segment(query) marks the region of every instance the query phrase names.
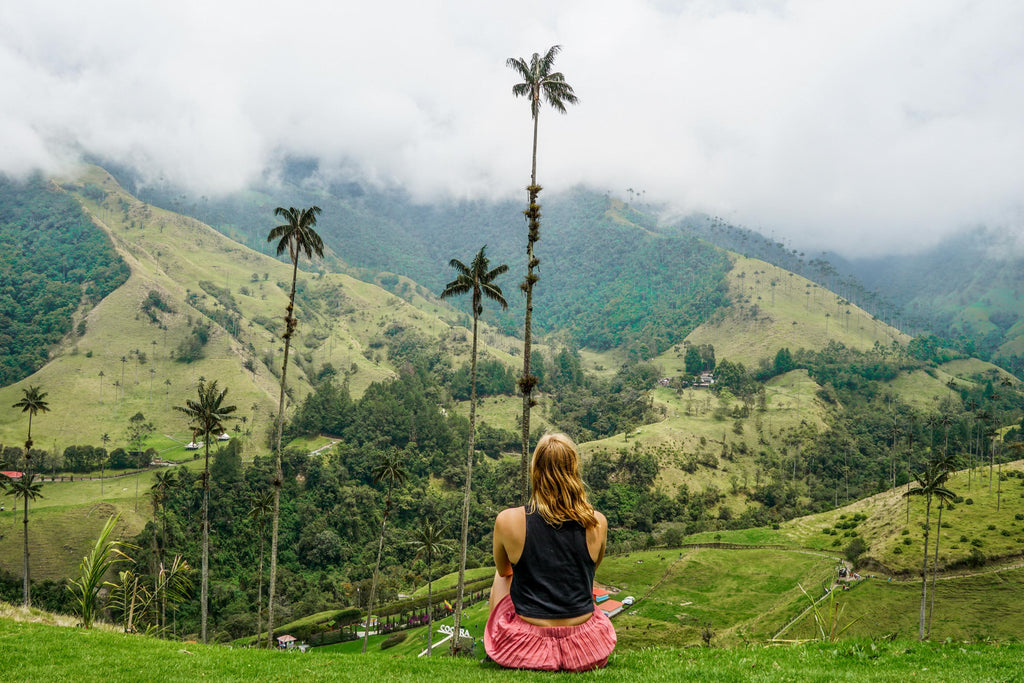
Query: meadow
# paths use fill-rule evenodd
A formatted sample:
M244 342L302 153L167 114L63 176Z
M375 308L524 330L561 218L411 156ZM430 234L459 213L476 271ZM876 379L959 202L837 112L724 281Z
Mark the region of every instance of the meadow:
M265 651L159 640L102 629L85 630L13 619L18 610L0 606L0 647L4 654L4 676L21 681L73 682L119 680L192 681L203 679L223 681L279 680L284 681L390 681L433 680L469 683L499 681L643 681L653 683L687 681L903 681L915 679L956 682L1010 681L1019 679L1019 663L1024 657L1024 646L1019 643L998 644L932 643L856 640L836 644L822 643L778 647L750 646L731 648L651 648L614 652L606 669L584 674L557 674L505 670L492 663L482 663L475 658L412 657L377 648L375 656L347 654L325 648L304 653ZM49 620L45 615L35 615L37 621Z

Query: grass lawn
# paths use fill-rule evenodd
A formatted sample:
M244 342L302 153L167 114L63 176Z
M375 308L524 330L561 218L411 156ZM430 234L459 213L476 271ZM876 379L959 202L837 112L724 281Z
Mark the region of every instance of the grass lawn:
M737 550L683 549L642 552L607 558L598 571L598 580L610 584L621 591L616 600L628 594L638 599L634 607L615 619L621 647L628 649L645 647L651 644L681 646L701 643L701 629L707 626L714 631L717 643L734 644L750 639L767 640L779 626L798 614L803 596L796 584L801 583L810 591L835 574L836 560L811 553L761 549ZM643 598L653 588L650 597Z
M271 680L310 683L318 681L457 681L464 683L499 681L642 681L654 683L684 681L901 681L916 679L942 681L1011 681L1019 677L1024 648L1020 643L994 645L853 641L836 644L810 644L805 646L677 649L656 647L613 653L607 669L585 674L554 674L505 670L491 663L481 664L476 658L418 657L388 650L373 657L347 654L325 648L303 654L296 652L273 652L158 640L100 629L84 630L0 618L0 650L4 655L4 674L20 681L194 681L198 680L235 681Z
M953 579L941 579L937 582L931 640L1002 640L1019 638L1024 631L1024 614L1019 607L1024 591L1024 568ZM855 621L847 633L851 636L878 636L881 623L886 630L902 638L917 637L921 589L920 579L900 582L877 579L862 581L854 590L839 594L839 603L844 605L840 625ZM811 638L815 631L813 616L808 615L785 634L787 638Z

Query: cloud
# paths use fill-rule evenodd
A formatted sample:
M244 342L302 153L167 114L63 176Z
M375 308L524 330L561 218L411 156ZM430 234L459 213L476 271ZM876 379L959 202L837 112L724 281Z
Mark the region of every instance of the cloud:
M583 182L624 197L630 187L678 212L705 211L792 241L802 248L833 248L849 254L914 250L962 228L985 225L1022 233L1020 188L1024 185L1024 55L1018 36L1024 13L1020 3L909 1L686 2L579 0L554 3L533 0L497 8L479 2L209 2L140 3L123 0L37 0L0 7L0 76L7 92L0 102L0 170L12 173L55 167L84 152L134 164L154 178L165 178L210 194L239 189L285 154L314 155L327 167L355 165L368 180L405 185L419 197L518 196L529 179L531 126L528 103L510 96L515 77L503 62L559 43L565 47L556 64L582 100L563 117L546 108L540 118L539 180L551 191Z

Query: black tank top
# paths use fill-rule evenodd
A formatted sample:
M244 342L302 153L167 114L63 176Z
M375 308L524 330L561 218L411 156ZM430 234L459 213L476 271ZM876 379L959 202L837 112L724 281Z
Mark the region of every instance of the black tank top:
M594 608L592 591L595 567L587 545L585 528L577 521L567 521L556 527L549 525L538 512L526 515L526 532L523 550L518 562L512 565L514 570L510 594L516 613L521 616L542 619L559 619L572 618L593 612Z

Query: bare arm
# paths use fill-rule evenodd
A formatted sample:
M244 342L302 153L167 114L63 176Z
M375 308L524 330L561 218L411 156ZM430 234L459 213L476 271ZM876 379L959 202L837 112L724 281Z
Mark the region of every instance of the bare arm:
M517 533L516 522L517 512L521 513L521 509L512 508L504 510L497 516L494 529L493 540L493 553L494 561L497 572L500 576L509 576L513 573L512 562L509 553L509 546L515 542L522 533ZM521 554L522 540L519 540L518 549Z

